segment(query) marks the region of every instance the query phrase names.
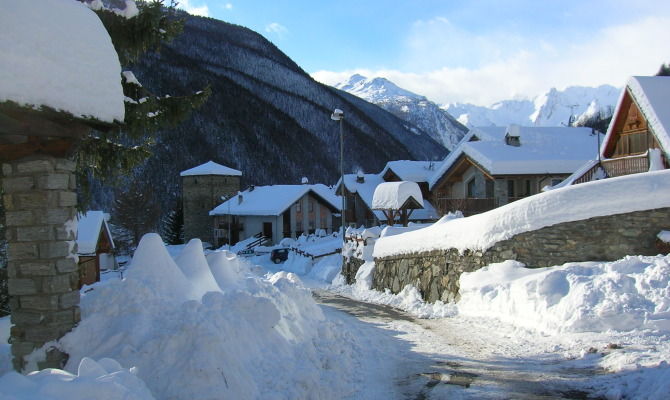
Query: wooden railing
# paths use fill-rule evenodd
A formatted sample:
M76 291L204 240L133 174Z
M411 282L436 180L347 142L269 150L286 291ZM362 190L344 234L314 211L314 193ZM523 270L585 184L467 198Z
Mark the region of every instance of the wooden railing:
M597 170L602 167L606 174L606 177L614 177L638 173L649 171L649 159L647 153L641 155L602 160L600 164L596 164L579 178L574 181L574 184L588 182L592 180Z
M499 205L497 199L493 198L437 198L437 204L438 210L442 215L448 213L448 212L461 211L464 216L468 216L488 211L494 209Z

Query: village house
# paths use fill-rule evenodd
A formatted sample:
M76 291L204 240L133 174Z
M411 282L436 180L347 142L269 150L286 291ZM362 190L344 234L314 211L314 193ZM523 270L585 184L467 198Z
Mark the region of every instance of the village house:
M84 214L80 214L78 221L77 240L76 238L79 269L79 286L88 285L100 281L101 270L116 269L117 266L114 254L115 247L112 235L108 225L109 215L101 211L89 211Z
M598 135L589 128L563 127L524 127L516 125L505 127L487 127L473 128L435 171L429 182L430 198L436 205L440 215L453 211L460 210L467 216L490 210L518 199L538 193L546 186L556 185L575 171L588 160L593 159L597 153L598 145Z
M438 215L432 204L426 200L428 193L428 179L434 172L432 162L399 160L388 162L383 170L377 174L365 174L361 172L354 174L344 174L344 191L346 198L346 211L345 216L347 225L362 226L377 226L387 222L387 218L381 210L375 210L373 206L374 193L377 186L385 182L411 181L418 184L424 197L423 208L414 210L409 217L409 221L417 223L432 222L438 219ZM341 178L335 186L337 195L341 193Z
M670 153L670 77L664 76L642 77L638 76L630 78L619 99L600 151L599 157L590 160L557 187L582 183L594 180L668 168Z
M333 214L339 214L341 201L331 188L322 184L278 185L251 187L222 203L208 213L213 217L215 244L233 243L253 237L259 238L259 242L278 243L283 238L296 238L303 234L313 234L319 230L328 234L339 227L333 223Z

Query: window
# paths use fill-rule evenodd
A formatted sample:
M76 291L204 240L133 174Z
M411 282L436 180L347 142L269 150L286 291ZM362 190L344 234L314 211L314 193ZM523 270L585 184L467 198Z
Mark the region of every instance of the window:
M648 132L643 132L639 133L625 134L620 136L617 142L614 154L614 156L620 156L632 154L636 154L643 153L648 150L649 146L648 136Z
M472 178L467 184L467 197L470 198L475 198L476 185L475 178Z
M507 180L507 191L508 197L514 197L515 195L514 185L515 186L514 180Z
M562 183L562 179L558 178L552 178L551 181L551 186L555 186L559 184L561 181Z
M529 180L525 180L525 195L527 196L531 194L531 181Z

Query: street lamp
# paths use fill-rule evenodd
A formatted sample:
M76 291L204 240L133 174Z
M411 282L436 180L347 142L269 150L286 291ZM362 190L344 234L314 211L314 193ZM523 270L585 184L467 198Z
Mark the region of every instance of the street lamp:
M345 239L345 213L346 209L345 196L345 184L344 180L343 157L343 128L344 112L339 109L335 109L331 115L331 119L335 121L339 121L340 131L340 163L341 187L342 205L341 214L342 244L343 242L342 251L344 251Z

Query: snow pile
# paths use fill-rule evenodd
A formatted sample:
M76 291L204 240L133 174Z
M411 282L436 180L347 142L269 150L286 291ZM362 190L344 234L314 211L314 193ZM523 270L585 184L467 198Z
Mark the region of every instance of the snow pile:
M670 170L630 175L590 182L549 191L528 197L484 213L465 218L454 219L444 223L437 223L429 227L413 232L380 239L375 247L374 257L384 257L393 255L453 248L463 251L467 249L486 250L497 242L508 239L517 234L534 230L564 222L581 220L599 216L611 215L666 207L670 207Z
M4 0L0 17L0 53L4 59L0 66L0 102L11 101L24 106L39 108L45 106L70 113L77 117L90 117L107 122L124 121L124 97L121 84L121 69L117 55L107 32L96 14L78 1L48 0L34 1L16 0Z
M387 182L379 184L376 188L374 192L372 204L372 209L391 210L398 210L402 208L409 199L413 198L419 205L423 206L423 199L420 188L416 182L404 181L398 182Z
M460 279L460 300L458 304L459 313L468 316L496 318L518 326L551 333L572 332L601 332L610 330L625 331L648 329L670 331L670 256L629 256L616 262L599 263L593 262L571 263L549 268L527 269L521 263L514 261L493 264L471 273L464 273Z
M232 398L239 399L263 398L282 399L305 398L340 398L351 394L361 382L351 373L357 362L357 349L347 331L325 320L321 310L295 274L280 272L263 278L253 273L249 265L229 252L213 252L205 257L197 241L192 241L183 249L176 262L172 260L158 235L150 233L142 239L123 280L98 283L82 297L82 321L75 329L59 341L60 348L71 355L65 370L74 372L85 358L97 359L113 358L124 368L135 368L137 377L145 383L155 398L188 399ZM102 365L107 374L112 373L107 365ZM136 398L142 398L138 391L134 391Z
M15 372L10 372L0 378L0 386L3 390L3 399L12 400L30 400L38 398L48 400L77 400L100 399L151 400L155 399L144 383L136 377L133 369L129 370L123 368L119 363L112 359L104 358L97 362L89 358L82 358L78 366L77 374L55 369L47 369L24 376Z
M657 238L661 241L665 243L670 243L670 231L663 230L657 234Z

